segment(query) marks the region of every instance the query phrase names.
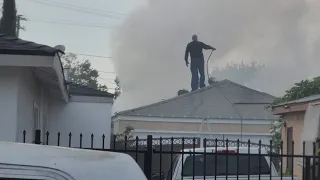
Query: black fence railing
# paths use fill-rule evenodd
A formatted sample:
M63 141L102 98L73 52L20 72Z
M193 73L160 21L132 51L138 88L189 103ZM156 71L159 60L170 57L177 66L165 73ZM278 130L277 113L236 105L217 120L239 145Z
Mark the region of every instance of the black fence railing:
M203 139L202 144L200 138L153 138L150 134L145 140L138 137L120 139L116 136L103 135L99 136L92 134L85 136L81 133L77 135L70 133L61 135L61 133L51 134L47 131L44 138L41 138L41 130L36 130L33 143L39 144L63 146L78 148L125 153L131 156L139 165L149 180L196 179L245 179L270 180L274 179L289 180L320 180L320 156L317 150L319 146L317 142L309 143L303 142L298 150L294 149L299 146L293 142L281 142L279 152L276 152L272 141L268 144L262 144L261 141L253 143L249 140L246 142L228 140L210 139ZM23 142L28 143L32 142L26 142L27 132L23 131ZM75 142L74 138L78 139Z

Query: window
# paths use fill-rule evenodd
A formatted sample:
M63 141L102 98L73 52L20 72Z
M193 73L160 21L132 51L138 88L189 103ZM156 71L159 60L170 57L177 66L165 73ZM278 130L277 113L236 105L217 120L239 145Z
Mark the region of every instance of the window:
M34 101L33 110L33 116L34 126L33 137L35 141L35 130L41 130L40 114L40 109L37 103L35 102Z
M292 127L288 127L287 130L287 154L289 155L293 155L293 150L294 148L292 143L293 141L293 129ZM293 171L292 166L293 168L293 157L287 157L287 171L291 173Z
M0 176L0 180L41 180L39 179L34 179L20 178L1 178Z
M195 161L193 164L193 155L187 157L183 168L183 176L193 176L193 166L195 166L194 171L194 176L204 176L204 166L206 169L206 176L213 176L218 175L216 176L229 175L257 175L270 174L270 169L268 164L264 156L250 155L242 155L240 156L234 155L218 154L217 156L214 154L206 154L206 164L204 164L204 155L195 155ZM237 156L239 159L239 165L237 170ZM248 166L250 161L250 168ZM260 174L259 171L259 166L260 168Z
M41 129L40 116L40 109L38 105L36 105L38 104L34 102L33 111L34 125L34 129Z

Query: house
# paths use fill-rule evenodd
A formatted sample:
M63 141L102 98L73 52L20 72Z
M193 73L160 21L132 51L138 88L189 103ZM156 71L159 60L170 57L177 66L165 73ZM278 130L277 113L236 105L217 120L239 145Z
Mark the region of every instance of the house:
M279 118L266 108L276 98L268 94L251 89L227 80L223 80L205 88L145 106L116 113L112 118L114 133L122 133L127 126L132 126L134 130L133 134L141 138L145 138L150 134L156 137L188 137L213 138L234 140L238 139L244 141L258 142L260 140L265 144L269 144L271 123Z
M41 141L48 144L57 145L57 134L60 132L59 146L68 146L68 136L71 131L72 135L72 147L78 147L80 142L80 133L83 133L83 138L82 147L90 146L91 142L91 133L94 133L94 144L101 147L102 139L104 133L106 149L110 143L111 121L111 110L113 102L113 94L70 83L67 85L63 68L61 62L62 51L57 48L46 46L4 35L0 35L0 120L1 124L0 129L0 141L25 142L35 142L35 130L41 130ZM47 130L50 134L47 140Z
M319 107L320 99L320 95L312 95L314 96L305 97L297 100L291 101L285 103L274 105L272 108L273 114L281 116L281 121L283 122L282 133L281 137L283 142L283 153L291 155L292 154L302 154L302 149L303 141L307 142L305 146L305 153L311 155L312 155L313 148L312 145L315 140L319 132L319 119L320 105ZM290 172L294 172L295 175L302 177L302 171L300 159L296 158L293 161L292 158L285 158L283 161L283 167L284 171ZM292 146L292 140L295 143Z

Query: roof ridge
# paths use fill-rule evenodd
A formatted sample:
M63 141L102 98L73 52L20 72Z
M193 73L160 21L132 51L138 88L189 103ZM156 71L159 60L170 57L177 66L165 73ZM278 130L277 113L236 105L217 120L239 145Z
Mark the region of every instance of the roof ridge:
M158 102L147 105L142 106L135 108L122 111L114 114L117 115L121 115L125 114L129 112L133 112L142 109L156 106L157 105L166 103L171 102L185 98L195 94L209 90L213 88L217 85L226 83L225 79L212 85L193 91L189 92L185 94L176 96L168 99L167 100L159 101Z

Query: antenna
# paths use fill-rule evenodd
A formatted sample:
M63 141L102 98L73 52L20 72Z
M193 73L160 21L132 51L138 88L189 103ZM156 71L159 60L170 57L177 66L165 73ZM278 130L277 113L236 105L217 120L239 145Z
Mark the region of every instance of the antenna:
M201 139L201 135L202 129L204 124L206 124L208 129L210 132L212 137L214 138L214 136L213 136L210 124L207 119L208 118L204 118L201 122L198 132L198 136L200 139L200 147L203 147L203 139Z

